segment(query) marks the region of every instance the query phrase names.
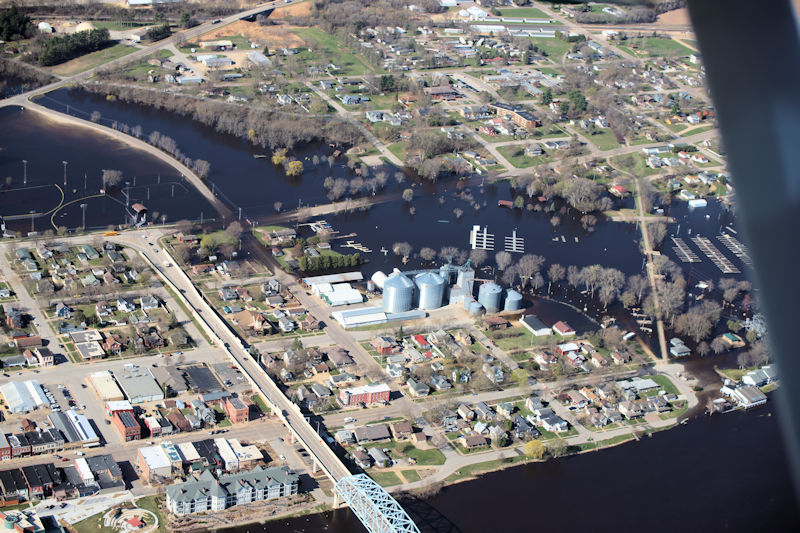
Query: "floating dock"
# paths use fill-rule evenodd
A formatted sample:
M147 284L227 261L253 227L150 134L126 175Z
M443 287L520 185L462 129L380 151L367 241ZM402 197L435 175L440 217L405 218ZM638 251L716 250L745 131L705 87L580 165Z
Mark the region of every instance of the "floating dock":
M737 274L742 272L737 268L718 250L708 238L697 236L692 238L695 243L706 256L725 274Z
M680 237L671 237L674 244L673 250L677 255L681 262L690 263L701 262L701 260Z

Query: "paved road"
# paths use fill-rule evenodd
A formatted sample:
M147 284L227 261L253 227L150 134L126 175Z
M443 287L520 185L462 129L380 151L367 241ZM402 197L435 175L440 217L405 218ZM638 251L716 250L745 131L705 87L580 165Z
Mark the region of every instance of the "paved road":
M47 347L55 354L61 353L58 348L59 344L57 337L50 324L41 310L39 305L29 293L21 279L17 273L11 266L6 257L6 253L11 252L15 247L3 246L0 250L0 272L2 272L11 289L15 294L18 301L10 305L25 312L33 318L34 326L41 337L47 341ZM37 262L42 263L42 261L39 257Z

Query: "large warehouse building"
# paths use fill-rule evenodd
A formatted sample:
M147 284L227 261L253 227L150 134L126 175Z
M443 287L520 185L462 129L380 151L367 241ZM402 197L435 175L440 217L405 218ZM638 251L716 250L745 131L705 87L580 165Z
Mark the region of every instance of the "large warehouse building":
M3 397L8 408L13 413L21 413L31 411L50 404L38 382L34 380L29 380L24 382L10 382L0 385L0 393Z
M164 400L164 395L163 391L151 372L146 368L133 365L126 365L125 369L116 373L115 376L120 387L125 394L130 403L134 404L153 401Z
M98 397L102 402L117 401L124 400L125 396L117 384L110 371L100 371L90 374L87 378L88 382Z

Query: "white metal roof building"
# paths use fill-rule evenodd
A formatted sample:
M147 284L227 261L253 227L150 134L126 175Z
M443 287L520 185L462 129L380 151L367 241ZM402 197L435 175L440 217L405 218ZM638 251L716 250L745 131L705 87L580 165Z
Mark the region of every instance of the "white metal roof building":
M115 375L117 382L127 398L133 404L161 400L165 399L163 391L149 369L131 365L124 370L116 373Z
M358 290L353 288L349 283L342 283L332 284L325 283L313 286L313 290L324 300L333 307L354 304L363 302L363 296Z
M124 400L124 395L109 371L99 371L91 374L86 378L100 400L104 402Z
M308 277L302 279L303 283L312 287L317 284L324 283L332 284L349 282L362 280L364 275L359 271L344 273Z
M90 485L95 482L95 478L85 458L81 457L74 460L74 465L79 474L86 485Z
M66 412L66 414L75 429L78 433L84 443L89 444L99 442L99 438L89 422L86 416L78 413L74 410L70 410Z
M248 445L246 446L242 445L238 439L229 439L228 442L235 453L241 466L244 463L255 461L262 459L261 453L257 446L253 445Z
M226 471L234 471L239 469L239 461L237 456L227 439L222 438L213 439L225 466Z
M130 402L126 400L120 400L116 401L112 401L106 402L106 410L109 415L116 411L132 411L133 408Z
M8 408L13 413L21 413L31 411L36 409L47 403L47 399L38 383L34 381L28 381L26 382L9 382L0 386L0 390Z
M362 308L339 311L332 313L333 318L339 322L344 328L353 327L383 323L387 321L387 315L380 307L363 307Z

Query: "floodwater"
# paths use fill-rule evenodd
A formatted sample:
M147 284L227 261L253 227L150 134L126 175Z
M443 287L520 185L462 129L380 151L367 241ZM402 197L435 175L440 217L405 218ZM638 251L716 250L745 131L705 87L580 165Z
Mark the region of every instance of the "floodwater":
M439 494L426 500L406 499L400 501L422 532L462 532L554 530L563 531L597 531L708 532L799 531L800 516L772 397L769 404L749 412L735 412L713 417L699 416L685 425L609 449L536 464L520 466L482 476L475 480L444 488ZM275 533L330 531L334 533L364 531L356 517L347 508L333 512L232 529L236 533L269 531Z
M103 169L122 170L125 181L129 181L129 203L141 202L149 208L151 215L166 215L169 222L184 218L197 219L204 213L207 219L217 215L204 197L172 168L156 158L96 132L48 120L39 114L16 107L0 108L0 213L10 230L24 232L45 230L60 226L78 227L83 224L80 204L86 204L86 226L91 228L125 223L128 215L124 193L118 189L107 195L101 195ZM31 224L30 211L49 214L34 218ZM64 168L63 161L67 161L67 186L64 188ZM63 203L61 193L56 185L64 191Z

